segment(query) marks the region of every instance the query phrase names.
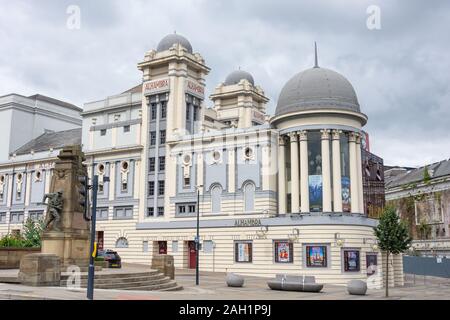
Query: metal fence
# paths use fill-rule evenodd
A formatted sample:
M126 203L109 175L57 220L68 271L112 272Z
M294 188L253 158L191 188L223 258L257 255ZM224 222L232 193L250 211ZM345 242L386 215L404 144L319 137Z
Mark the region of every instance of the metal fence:
M403 256L403 269L405 274L421 275L426 276L439 277L450 278L450 259L443 257L444 258L434 257L406 256Z

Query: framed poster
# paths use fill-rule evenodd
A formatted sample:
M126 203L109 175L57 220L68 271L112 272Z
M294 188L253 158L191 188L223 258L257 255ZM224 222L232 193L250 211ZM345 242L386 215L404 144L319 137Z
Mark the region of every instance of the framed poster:
M360 254L358 250L343 250L344 258L344 271L349 272L356 272L360 271L360 259L359 254Z
M376 274L377 270L377 254L375 253L367 253L366 256L366 266L367 274L368 276Z
M318 212L322 211L322 175L309 175L309 193L310 211L314 212Z
M327 246L315 245L309 245L307 246L306 247L306 266L309 267L327 267Z
M288 241L275 241L274 243L275 253L274 251L275 257L275 262L278 263L292 263L293 261L293 243Z
M252 242L247 241L245 242L240 241L242 242L235 242L235 262L252 262Z

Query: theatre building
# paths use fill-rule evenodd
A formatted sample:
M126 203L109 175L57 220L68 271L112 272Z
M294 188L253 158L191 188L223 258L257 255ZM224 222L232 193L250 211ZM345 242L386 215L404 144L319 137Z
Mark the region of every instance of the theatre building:
M98 175L100 182L97 215L97 238L100 247L117 250L124 261L150 264L154 254L173 254L176 268L194 268L196 255L195 240L198 211L200 222L200 269L204 271L233 272L245 275L271 277L278 273L314 275L320 283L346 284L349 279L365 279L370 287L382 287L383 256L378 248L373 230L378 221L367 215L363 178L362 129L368 119L362 111L351 83L339 73L318 65L317 56L313 67L293 75L285 84L279 95L274 116L265 111L269 100L250 73L243 70L234 70L214 89L208 100L205 96L205 77L211 72L202 56L194 51L188 39L173 33L162 39L155 50L148 51L137 67L142 73L142 83L120 94L85 104L82 113L82 141L90 175ZM403 280L401 257L394 256L390 264L391 284L401 285Z

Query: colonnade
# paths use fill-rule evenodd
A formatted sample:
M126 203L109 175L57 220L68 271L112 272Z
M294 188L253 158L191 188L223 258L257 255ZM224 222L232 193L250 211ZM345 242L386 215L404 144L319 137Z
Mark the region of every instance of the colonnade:
M290 187L291 199L291 213L303 212L302 213L310 212L309 193L308 150L308 131L304 130L290 132L286 135L279 135L278 154L278 205L279 213L287 213L287 189L288 184L286 170L286 148L290 148L291 182ZM334 130L324 129L319 131L321 132L321 141L322 197L322 212L343 212L342 180L341 171L342 167L341 150L341 142L342 130ZM356 132L348 132L348 142L350 190L350 205L352 213L363 213L363 197L361 151L361 141L360 134Z

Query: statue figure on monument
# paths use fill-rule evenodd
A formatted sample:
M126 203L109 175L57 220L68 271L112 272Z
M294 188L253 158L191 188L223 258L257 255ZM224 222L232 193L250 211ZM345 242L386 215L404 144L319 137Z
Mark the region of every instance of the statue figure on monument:
M52 193L48 193L44 195L43 202L48 198L47 208L47 212L45 224L45 230L49 231L52 230L60 231L60 226L61 214L63 207L63 200L62 196L63 192L61 191ZM51 228L49 227L51 223Z

